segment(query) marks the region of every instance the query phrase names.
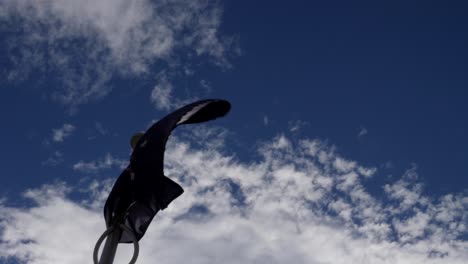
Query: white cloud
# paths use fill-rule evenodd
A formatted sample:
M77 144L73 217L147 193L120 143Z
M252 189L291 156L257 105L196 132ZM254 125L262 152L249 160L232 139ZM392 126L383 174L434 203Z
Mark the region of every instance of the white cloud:
M100 159L101 160L86 162L84 161L80 161L74 164L73 167L74 170L86 173L97 173L104 169L109 169L113 167L121 168L125 168L128 164L128 160L126 159L121 159L113 157L111 154L107 153L104 158Z
M416 167L414 167L407 171L406 171L402 178L396 182L392 184L385 184L384 189L390 199L398 200L398 207L394 208L395 210L400 211L405 211L412 208L416 205L425 205L428 203L427 198L423 197L422 196L423 187L421 183L416 182L418 177L416 171Z
M400 220L395 220L394 225L397 232L398 232L400 241L405 242L412 239L416 239L422 237L427 229L428 231L429 224L431 217L429 214L418 211L416 214L409 218L402 221Z
M333 164L334 166L338 171L346 173L352 170L356 167L356 162L352 161L349 161L339 157L335 159Z
M45 186L38 190L26 191L25 196L37 204L31 208L11 208L0 206L0 225L3 230L1 234L2 238L0 246L0 257L15 257L27 263L81 263L90 262L90 248L94 242L94 237L102 228L103 224L99 213L68 199L66 195L69 191L62 183L57 185Z
M63 142L65 138L69 137L75 130L76 129L75 126L71 125L72 124L65 123L62 127L57 129L53 129L52 136L52 140L55 142Z
M411 168L396 184L385 186L397 192L385 192L383 198L374 198L364 187L363 180L372 176L361 174L367 170L358 164L346 167L346 172L334 165L337 159L354 162L338 155L333 148L317 140L294 140L282 135L261 144L259 161L241 162L219 150L206 148L197 149L175 137L171 137L166 154L165 174L177 181L184 187L185 193L157 216L142 241L138 263L183 263L255 263L342 264L364 263L387 264L449 263L454 264L466 263L468 256L468 242L461 237L467 234L468 198L460 194L450 194L437 199L428 199L417 185L416 168ZM62 184L25 192L37 204L28 208L15 208L0 204L0 257L14 256L32 263L90 263L94 243L105 227L101 209L109 184L93 182L88 189L89 196L77 201L70 200L68 193L73 190ZM131 246L124 245L119 248L116 263L127 263L131 255ZM412 191L424 202L414 202ZM92 206L87 206L90 201L98 201Z
M111 88L107 83L115 74L134 77L154 72L153 66L157 66L156 70L185 68L180 57L206 56L222 67L228 67L227 54L233 42L219 33L222 11L218 1L204 0L187 1L183 0L156 1L146 0L78 0L5 0L0 2L0 21L4 32L14 32L5 36L4 41L6 48L5 52L12 67L8 75L8 79L22 79L33 73L37 76L53 76L50 80L60 82L53 87L62 87L51 91L53 98L67 105L76 106L109 94Z

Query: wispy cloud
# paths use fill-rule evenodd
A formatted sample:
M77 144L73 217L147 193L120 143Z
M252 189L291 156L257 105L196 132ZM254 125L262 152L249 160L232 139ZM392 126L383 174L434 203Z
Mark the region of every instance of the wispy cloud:
M59 151L55 151L46 161L42 162L42 165L45 166L50 166L54 167L60 164L64 161L63 154Z
M288 121L288 125L290 132L296 132L300 131L303 127L308 125L308 122L303 121L299 120Z
M265 115L263 118L263 123L266 127L269 123L269 119L268 116Z
M182 130L179 136L182 140L191 142L197 148L214 150L214 149L222 151L226 148L225 142L227 137L233 135L230 131L222 127L214 126L213 125L207 126L202 124L186 129L180 129Z
M105 169L109 169L114 167L121 168L125 168L128 164L128 160L126 159L121 159L113 157L111 154L107 153L104 157L96 161L88 161L90 162L80 161L78 162L73 165L73 170L78 171L86 173L97 173Z
M63 142L65 139L66 138L72 135L76 128L72 125L67 123L64 123L62 127L57 129L53 129L52 134L52 140L55 142Z
M360 138L368 134L368 131L366 127L362 126L360 128L359 126L358 133L358 138Z
M154 88L153 89L150 97L151 101L157 109L162 110L168 110L172 108L174 103L172 102L174 101L172 97L173 89L174 89L171 82L169 81L168 77L165 73L161 73L158 78L158 82Z
M212 87L210 82L206 80L200 80L200 83L201 87L202 87L206 90L204 91L210 92L212 89Z
M297 264L350 263L402 264L439 263L463 264L468 258L468 244L466 240L468 213L468 197L461 194L448 194L441 197L427 197L419 182L416 168L410 168L401 179L384 187L383 197L377 199L367 191L364 184L367 178L377 174L375 169L363 167L356 162L340 156L332 147L318 140L295 140L282 135L261 144L258 152L261 158L250 162L240 161L215 149L198 149L179 139L171 138L167 149L165 174L181 183L186 192L166 209L158 214L141 243L139 263L154 263L154 259L166 264L186 262L188 258L191 263L286 263L292 260ZM86 263L90 260L94 243L105 227L100 209L110 186L95 182L85 199L99 201L100 205L91 207L80 201L72 201L67 194L71 191L66 185L48 186L26 192L26 196L37 204L28 208L14 208L0 204L0 257L16 257L29 263ZM131 254L131 246L121 246L117 256L117 263L125 263Z
M187 104L197 100L199 98L196 96L188 96L183 99L179 99L178 97L174 97L174 92L175 88L173 84L173 80L177 75L172 72L164 70L159 73L156 78L156 84L151 93L150 100L153 104L156 109L165 111L180 107ZM210 91L205 91L206 94Z
M114 75L127 76L138 76L166 69L185 68L180 58L188 55L205 56L218 65L226 68L230 65L227 59L232 41L219 33L222 11L218 1L204 0L185 1L181 0L158 1L142 0L129 1L125 0L98 0L94 1L80 0L46 0L42 1L28 0L5 0L0 2L0 19L3 31L10 34L5 34L3 39L10 67L9 79L27 78L28 74L34 72L36 77L42 75L53 76L52 80L60 83L53 87L61 87L51 91L53 98L65 104L76 106L109 94L111 88L107 83Z
M382 168L387 169L391 169L395 166L394 165L392 161L388 161L384 163L381 165Z
M95 124L95 128L96 130L99 134L104 136L108 134L108 130L105 128L101 122L97 122L96 120Z

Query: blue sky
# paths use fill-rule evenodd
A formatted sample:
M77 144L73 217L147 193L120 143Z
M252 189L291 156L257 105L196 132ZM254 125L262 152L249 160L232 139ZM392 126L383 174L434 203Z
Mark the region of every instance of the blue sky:
M178 129L169 143L166 169L187 191L172 208L158 214L148 235L158 241L174 241L166 232L174 232L195 263L236 262L232 255L233 250L246 263L282 263L290 257L302 263L461 263L466 257L468 226L468 170L465 164L468 156L467 81L467 5L459 1L393 1L384 3L373 1L250 1L120 1L101 0L94 3L60 0L48 0L41 4L28 0L7 0L0 4L0 75L2 79L0 102L3 183L0 187L0 211L5 212L1 222L0 257L11 261L75 263L37 236L34 226L48 224L27 218L39 210L40 219L60 219L60 208L71 208L93 219L92 223L77 220L63 229L74 233L73 225L90 228L84 241L95 241L104 223L101 214L103 199L130 155L129 139L134 132L143 130L156 120L185 103L204 98L223 98L232 102L232 111L227 117L208 124ZM206 223L219 226L207 237L192 231L176 232L171 221L179 228L211 229ZM70 256L86 259L90 249L84 245ZM282 254L271 253L292 241L297 247ZM365 252L359 250L376 241L380 250ZM143 241L150 252L142 256L142 263L151 258L153 244ZM233 230L258 234L248 241ZM333 237L334 241L321 248L320 237ZM275 234L283 239L264 238L281 223ZM189 216L201 206L208 209L201 215ZM355 245L355 251L336 248L343 244ZM178 263L171 250L165 263ZM311 256L303 246L314 252L325 252L323 257ZM290 234L288 223L295 223L297 236ZM25 246L23 241L36 241L35 246ZM208 251L215 244L219 255ZM235 206L222 199L238 200ZM201 191L208 188L219 190L214 193ZM219 244L219 237L230 237ZM288 190L291 183L297 190Z

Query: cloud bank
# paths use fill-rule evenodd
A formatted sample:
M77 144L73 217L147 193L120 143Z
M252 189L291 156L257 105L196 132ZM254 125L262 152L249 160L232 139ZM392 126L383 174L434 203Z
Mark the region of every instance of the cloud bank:
M280 135L259 145L256 161L243 162L225 153L223 148L195 147L186 141L172 137L167 149L165 174L179 182L186 192L165 210L157 215L141 243L139 263L207 263L276 263L333 264L348 263L398 264L441 263L462 264L468 259L467 225L468 219L468 197L461 194L448 194L438 198L425 196L415 168L410 168L398 181L382 186L382 197L375 197L366 189L366 182L380 173L373 168L362 167L356 162L340 156L333 148L318 140L292 140L284 135ZM95 241L104 229L102 206L113 180L94 181L85 188L72 188L64 184L46 185L38 189L25 191L24 197L35 202L34 206L22 208L9 207L4 202L0 207L0 257L15 258L32 263L85 263L90 262ZM131 256L131 246L122 245L119 249L116 263L127 263ZM81 200L72 200L70 194L79 191L84 195Z
M112 88L108 83L115 74L122 77L148 76L165 69L189 68L191 58L205 56L218 65L228 68L227 54L232 40L219 34L222 11L218 1L204 0L185 1L181 0L92 0L5 0L0 2L0 26L5 38L1 43L8 58L6 77L11 80L33 78L37 82L46 76L50 87L50 80L55 81L51 92L53 98L65 104L76 106L107 95Z

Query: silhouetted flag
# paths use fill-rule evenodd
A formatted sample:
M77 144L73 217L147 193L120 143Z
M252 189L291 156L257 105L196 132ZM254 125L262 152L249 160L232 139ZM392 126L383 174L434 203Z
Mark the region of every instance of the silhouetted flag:
M121 223L133 230L136 237L140 240L157 212L164 209L175 199L183 193L183 189L178 184L167 177L163 174L165 145L171 132L179 125L205 122L226 115L230 109L230 103L224 100L210 99L191 103L171 113L153 125L137 140L131 157L129 166L124 170L115 183L105 204L104 213L107 227ZM119 243L132 243L131 239L124 231Z

